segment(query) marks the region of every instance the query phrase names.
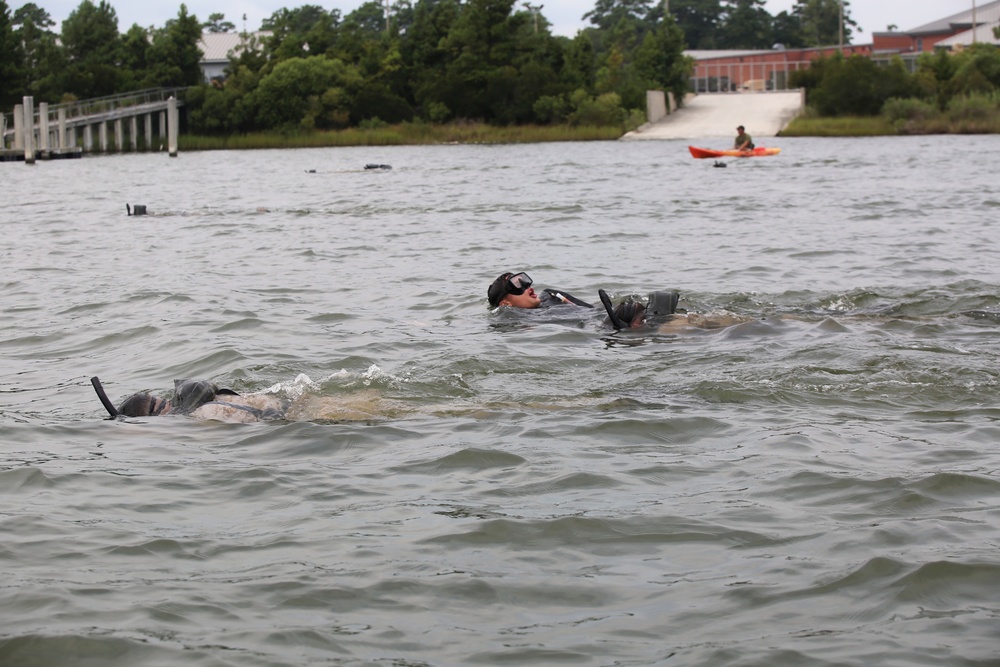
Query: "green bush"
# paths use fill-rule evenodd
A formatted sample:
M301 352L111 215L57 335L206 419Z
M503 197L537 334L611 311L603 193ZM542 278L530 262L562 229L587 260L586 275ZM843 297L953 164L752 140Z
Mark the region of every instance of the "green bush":
M543 95L536 100L533 105L533 111L538 120L543 123L559 123L564 122L571 108L568 100L563 95Z
M947 113L948 117L952 122L969 121L978 121L991 120L997 116L1000 109L997 98L997 93L988 94L972 94L954 98L948 102Z
M616 93L606 93L595 98L585 95L581 98L578 91L573 95L576 103L576 110L569 115L568 121L571 126L620 126L626 121L626 111L622 108L620 96Z
M888 122L898 125L911 121L925 121L939 117L940 113L935 105L926 101L915 98L891 98L883 105L882 114Z
M1000 104L998 104L998 93L995 91L987 94L974 94L952 98L948 104L947 111L947 117L953 132L968 134L993 133L1000 131Z

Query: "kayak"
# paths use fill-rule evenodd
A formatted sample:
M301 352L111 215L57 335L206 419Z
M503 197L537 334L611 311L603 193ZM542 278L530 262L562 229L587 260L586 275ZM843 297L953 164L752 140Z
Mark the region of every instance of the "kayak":
M695 158L743 157L749 157L770 156L780 154L781 148L771 148L759 147L755 148L750 151L730 150L715 150L689 146L690 154Z

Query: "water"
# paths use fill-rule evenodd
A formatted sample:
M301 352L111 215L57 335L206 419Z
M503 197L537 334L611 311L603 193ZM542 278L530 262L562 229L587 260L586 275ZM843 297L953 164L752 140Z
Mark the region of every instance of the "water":
M725 170L690 158L682 142L375 148L92 157L79 161L4 165L0 363L0 664L15 666L554 665L1000 665L998 325L1000 314L996 137L926 137L852 140L777 139L781 157L730 162ZM598 287L618 298L674 288L692 313L736 313L752 321L719 330L612 332L597 313L489 312L484 294L492 278L508 268L595 302ZM96 374L115 403L137 390L168 391L176 377L207 378L236 390L308 397L317 409L301 421L234 425L172 417L109 421L88 380ZM155 216L126 218L125 203L144 204ZM392 171L364 171L366 163L391 164Z

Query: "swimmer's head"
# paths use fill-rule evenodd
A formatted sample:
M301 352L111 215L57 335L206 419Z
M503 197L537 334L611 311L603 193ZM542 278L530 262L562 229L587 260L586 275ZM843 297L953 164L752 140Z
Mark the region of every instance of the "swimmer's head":
M645 305L637 301L627 300L617 305L614 310L616 317L630 328L642 326L646 320L646 309Z
M170 401L153 395L148 393L138 393L126 398L118 408L118 412L123 415L130 417L155 416L169 413L172 408Z
M536 308L540 305L541 301L531 286L533 281L525 272L515 273L507 272L500 275L490 286L488 292L488 299L491 307L497 307L502 305L519 308Z
M183 379L184 380L175 380L175 401L177 410L186 413L194 410L205 403L214 400L215 395L220 392L216 384L208 381Z

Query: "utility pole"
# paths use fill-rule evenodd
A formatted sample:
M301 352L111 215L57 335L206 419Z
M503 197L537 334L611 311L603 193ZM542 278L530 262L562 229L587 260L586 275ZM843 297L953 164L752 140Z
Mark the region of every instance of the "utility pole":
M544 5L534 6L528 2L524 2L523 5L529 12L533 14L534 24L534 31L536 35L538 32L538 17L540 12Z
M843 0L840 0L839 5L839 48L842 54L843 53L844 41L844 29L843 6Z
M977 39L976 33L977 29L976 10L976 5L975 0L972 0L972 43L976 45Z

